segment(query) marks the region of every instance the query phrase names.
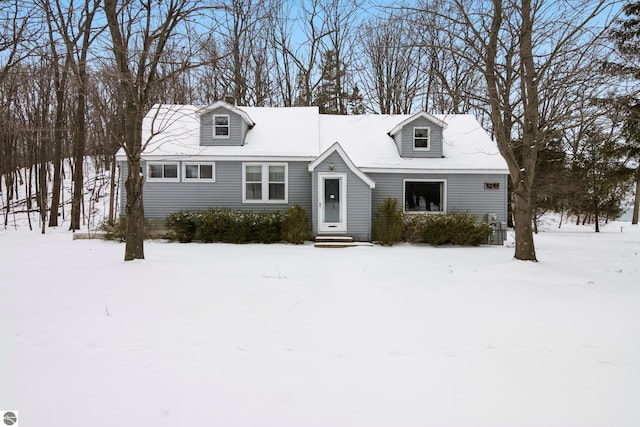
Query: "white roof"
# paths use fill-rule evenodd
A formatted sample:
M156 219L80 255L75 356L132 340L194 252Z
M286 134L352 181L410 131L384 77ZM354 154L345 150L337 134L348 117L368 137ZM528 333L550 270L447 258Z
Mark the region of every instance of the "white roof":
M319 115L317 107L268 108L264 107L233 107L243 110L255 124L248 132L243 146L200 146L200 115L203 107L188 105L157 105L144 117L142 133L143 143L151 137L150 141L142 157L149 159L187 157L235 158L239 157L256 158L260 157L315 158L319 153Z
M360 115L354 116L320 115L317 107L232 107L243 112L256 125L248 131L244 146L199 146L200 132L200 117L203 107L188 105L163 105L154 107L146 116L143 123L143 143L150 138L149 143L143 154L143 159L193 159L251 159L268 158L313 160L338 142L356 166L365 170L408 171L462 171L507 173L507 167L495 144L472 115L438 115L430 116L447 124L444 130L443 158L401 158L389 133L416 115ZM119 158L124 160L124 156L119 152ZM152 124L155 135L151 134Z
M355 164L366 171L368 169L425 170L446 172L467 170L507 173L508 168L496 145L472 115L435 115L434 117L448 124L443 133L443 158L401 158L395 144L389 133L398 123L402 123L414 115L370 115L350 116L320 115L320 143L323 151L338 141Z

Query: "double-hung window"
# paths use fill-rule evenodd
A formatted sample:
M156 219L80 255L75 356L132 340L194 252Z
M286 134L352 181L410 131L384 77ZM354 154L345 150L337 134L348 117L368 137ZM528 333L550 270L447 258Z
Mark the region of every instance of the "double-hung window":
M405 212L446 212L446 181L442 180L404 180L404 208Z
M175 182L179 181L178 166L177 162L166 163L162 162L147 162L147 181L156 181Z
M225 114L215 114L213 117L213 139L222 139L229 138L230 134L230 120L229 115Z
M288 167L286 163L243 163L243 203L287 203L288 183Z
M183 182L215 182L215 163L194 163L184 162L183 165Z
M413 146L414 150L421 151L430 151L430 127L413 127Z

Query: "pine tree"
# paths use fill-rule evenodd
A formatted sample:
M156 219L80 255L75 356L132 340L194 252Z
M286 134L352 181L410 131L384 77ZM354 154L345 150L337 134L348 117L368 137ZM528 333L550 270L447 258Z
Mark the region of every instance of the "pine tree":
M635 195L632 224L638 224L640 205L640 93L638 89L640 77L640 1L626 3L622 10L625 18L617 21L617 27L611 33L611 38L614 42L620 58L616 61L606 61L603 66L608 72L626 79L632 88L631 92L625 95L613 97L610 101L615 107L624 110L623 119L622 134L626 140L625 155L630 165L634 166Z
M321 61L321 69L322 79L316 91L314 99L314 104L318 106L321 114L347 114L346 103L348 95L341 86L339 89L338 81L343 82L346 74L346 65L336 59L335 51L329 50L323 53Z

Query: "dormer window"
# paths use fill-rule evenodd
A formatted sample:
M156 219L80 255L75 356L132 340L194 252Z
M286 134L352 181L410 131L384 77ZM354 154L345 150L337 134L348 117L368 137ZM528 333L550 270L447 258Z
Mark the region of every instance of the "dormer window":
M430 151L430 127L413 127L413 146L414 150L421 151Z
M229 123L229 115L223 114L215 114L213 123L214 127L213 138L223 139L224 138L229 138L230 132L229 133L230 128Z

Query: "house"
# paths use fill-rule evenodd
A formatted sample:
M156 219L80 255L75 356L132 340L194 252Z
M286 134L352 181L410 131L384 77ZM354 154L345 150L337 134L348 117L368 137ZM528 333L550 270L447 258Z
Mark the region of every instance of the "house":
M155 106L146 116L143 126L143 142L148 144L142 155L143 163L145 217L159 220L173 212L184 209L228 208L235 210L285 210L297 204L311 213L314 235L347 235L359 241L370 241L373 215L386 198L397 198L406 213L423 214L466 212L504 224L507 214L507 166L493 142L471 115L433 115L423 112L411 115L376 115L342 116L320 114L317 107L270 108L266 107L241 107L219 101L209 106L175 105ZM126 157L119 152L122 180L126 179ZM121 206L125 205L123 194Z

